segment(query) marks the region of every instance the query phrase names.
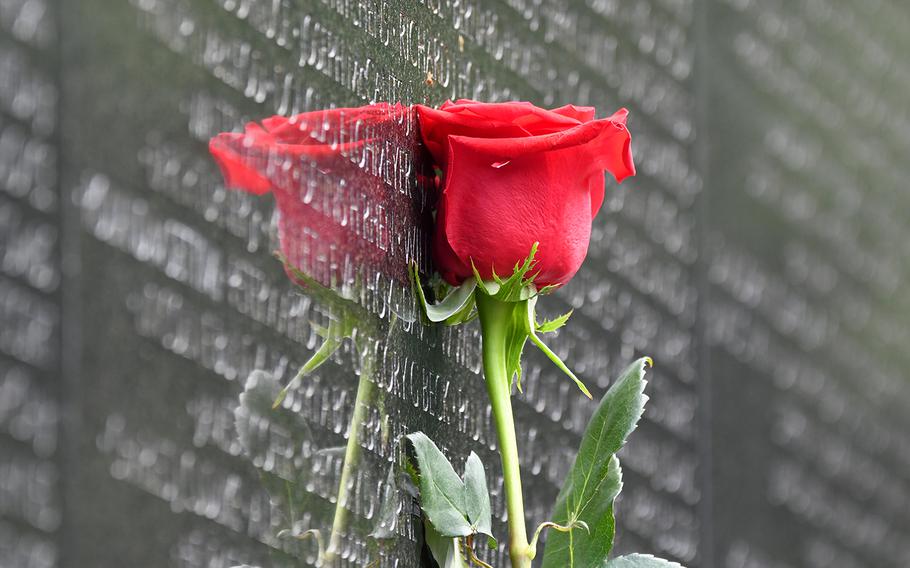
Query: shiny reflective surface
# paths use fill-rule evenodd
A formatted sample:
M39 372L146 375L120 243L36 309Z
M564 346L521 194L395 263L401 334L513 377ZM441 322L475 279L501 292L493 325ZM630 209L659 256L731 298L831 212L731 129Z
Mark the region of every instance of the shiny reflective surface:
M0 4L0 566L303 566L315 564L322 545L337 566L423 566L419 510L397 440L423 429L458 463L473 449L489 468L496 534L504 541L502 484L480 367L478 330L422 326L404 270L411 260L427 270L428 209L413 117L404 117L338 169L279 159L272 166L307 183L297 187L308 229L301 239L302 269L338 294L296 288L277 261L279 214L272 198L227 190L206 146L211 137L266 117L381 101L435 104L456 97L595 105L602 114L627 105L639 174L619 188L610 182L586 263L572 283L538 305L549 316L575 308L572 321L551 344L599 396L619 369L641 353L655 358L645 422L624 451L625 488L618 507L619 551L646 550L697 567L902 567L910 555L910 423L910 323L907 155L910 133L905 101L910 89L906 34L910 13L900 2L697 0L550 2L495 1L405 2L202 0L8 0ZM529 524L546 518L594 406L537 353L526 355L525 393L515 397ZM271 405L335 324L351 335L321 368L294 383L277 409ZM327 131L314 123L308 136L332 144ZM502 549L481 556L503 566Z

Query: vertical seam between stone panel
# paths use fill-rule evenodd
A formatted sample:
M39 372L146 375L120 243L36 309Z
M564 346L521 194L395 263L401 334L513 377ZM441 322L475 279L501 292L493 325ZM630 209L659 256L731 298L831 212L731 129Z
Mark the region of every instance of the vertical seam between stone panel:
M698 253L696 264L697 314L696 327L698 383L698 451L700 498L697 514L699 521L699 557L702 568L713 568L717 566L714 536L713 475L713 446L714 442L712 408L713 379L711 370L706 321L710 299L706 253L707 249L709 212L708 203L710 196L710 145L707 137L710 87L707 73L710 50L708 44L708 27L707 23L710 0L694 0L694 15L695 51L693 55L696 138L694 147L695 163L700 175L702 185L696 204L696 225Z

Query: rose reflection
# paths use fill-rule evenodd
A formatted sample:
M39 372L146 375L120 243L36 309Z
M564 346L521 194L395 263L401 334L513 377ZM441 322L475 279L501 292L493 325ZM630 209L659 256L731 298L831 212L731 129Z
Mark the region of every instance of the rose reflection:
M324 343L284 389L277 378L258 370L250 374L235 412L235 428L245 455L252 462L283 521L275 545L293 558L305 558L325 567L339 564L355 541L393 539L399 506L394 471L387 476L362 466L363 430L370 412L382 410L381 393L374 384L377 344L396 329L394 315L390 324L350 299L360 298L366 275L378 273L406 283L407 271L386 260L394 246L387 226L382 221L382 211L393 211L397 198L389 148L407 143L409 110L401 105L376 104L368 107L311 112L288 118L275 116L246 126L244 133L222 133L211 140L210 149L229 187L260 195L271 192L276 200L281 258L290 278L326 309L330 324L316 328ZM345 431L346 446L319 447L324 436L313 435L322 418L300 412L299 397L314 396L305 378L330 358L346 340L352 343L359 375L354 403L347 409L339 410L347 395L328 405L344 416L351 412ZM370 528L350 518L355 480L364 475L388 483ZM362 558L351 558L358 565L370 565ZM384 446L389 433L383 432Z
M281 251L291 266L323 285L349 297L364 271L378 271L402 282L407 282L407 271L388 261L395 244L384 216L396 209L399 199L395 194L398 177L410 171L410 155L404 157L393 149L410 146L410 110L406 107L382 103L363 107L310 112L287 118L278 116L247 124L243 133L221 133L210 141L210 151L221 170L228 187L259 195L272 192L279 211L278 229Z
M256 468L276 513L280 515L282 528L277 531L274 545L293 558L309 560L319 566L335 566L352 543L366 540L367 535L376 540L394 538L399 507L394 482L397 473L390 469L379 510L369 526L354 526L350 518L357 478L369 478L378 483L384 481L379 473L370 469L360 457L369 413L382 407L372 376L376 350L368 347L360 351L362 365L356 395L346 433L347 445L323 448L309 421L312 416L305 416L296 408L297 392L291 393L280 406L274 404L283 388L277 378L263 371L253 371L248 378L234 413L237 435L245 456ZM276 560L288 561L288 557L278 553ZM334 504L325 498L333 494Z

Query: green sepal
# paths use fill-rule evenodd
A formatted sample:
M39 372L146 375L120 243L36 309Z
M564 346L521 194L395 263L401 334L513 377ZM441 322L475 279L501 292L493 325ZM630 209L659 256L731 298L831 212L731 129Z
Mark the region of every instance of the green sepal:
M590 392L582 381L568 367L557 354L550 349L536 334L537 325L536 320L536 307L537 295L527 301L526 324L530 340L562 371L574 381L583 394L590 399L593 398ZM571 312L562 316L567 320Z
M560 287L560 284L552 284L544 286L537 291L537 295L546 295L551 293Z
M472 292L467 301L461 309L450 317L444 320L444 324L448 326L456 325L469 322L477 318L478 314L476 308L475 296ZM467 281L462 286L463 288ZM472 283L476 285L476 282Z
M484 280L477 269L472 258L471 261L471 265L475 280L477 282L478 288L484 294L495 297L499 292L502 286L495 280Z
M543 327L544 332L554 330L563 325L571 314L570 312L540 326L536 321L536 309L537 295L533 295L527 299L511 302L512 308L506 330L505 347L505 362L507 374L511 385L515 385L518 391L522 392L522 374L521 359L526 342L529 338L536 346L548 356L554 364L575 382L578 387L588 398L592 398L590 392L584 384L565 364L535 333ZM476 293L482 293L482 285L478 282L478 287Z
M501 301L508 302L518 302L526 300L541 293L532 283L539 273L534 271L537 264L535 258L539 243L535 242L532 246L529 256L522 262L516 263L510 276L505 279L498 276L493 266L492 273L492 280L483 280L472 259L471 266L480 291ZM546 286L547 291L551 290L553 286Z
M558 355L554 352L535 334L531 334L530 339L540 350L544 352L551 361L562 371L574 381L577 386L586 397L593 399L592 395L583 382L569 369Z
M524 347L529 336L529 328L527 324L527 306L528 300L512 303L511 321L507 329L505 350L507 375L510 381L510 385L515 384L518 391L522 393L522 376L521 359Z
M443 322L448 325L454 325L467 322L475 317L474 308L474 292L477 286L476 280L470 277L457 287L448 287L448 292L439 303L431 304L427 301L419 274L419 270L416 263L411 263L411 272L414 282L414 287L424 313L429 321L435 323Z

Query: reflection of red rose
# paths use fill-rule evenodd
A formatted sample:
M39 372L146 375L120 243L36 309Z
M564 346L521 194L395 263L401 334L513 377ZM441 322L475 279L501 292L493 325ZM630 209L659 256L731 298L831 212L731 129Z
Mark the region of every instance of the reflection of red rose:
M256 194L273 193L279 210L279 238L282 253L294 267L327 286L351 283L362 268L369 267L389 272L388 263L382 262L391 245L391 238L381 217L394 208L392 193L382 175L381 162L387 158L382 146L389 141L403 143L409 109L400 105L378 104L362 107L309 112L291 117L274 116L257 123L248 123L243 133L222 133L211 139L209 148L223 175L227 186Z
M436 164L443 171L443 190L438 206L432 252L438 269L447 281L455 285L472 275L472 260L483 278L490 278L494 270L500 275L510 275L515 264L524 260L535 242L539 242L537 286L565 284L577 272L588 250L592 221L604 199L604 170L611 172L618 182L635 173L630 146L631 136L625 125L627 112L624 108L607 119L594 120L594 108L569 106L547 111L525 102L491 104L461 100L445 103L439 110L417 105L422 137Z

